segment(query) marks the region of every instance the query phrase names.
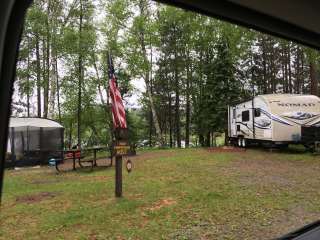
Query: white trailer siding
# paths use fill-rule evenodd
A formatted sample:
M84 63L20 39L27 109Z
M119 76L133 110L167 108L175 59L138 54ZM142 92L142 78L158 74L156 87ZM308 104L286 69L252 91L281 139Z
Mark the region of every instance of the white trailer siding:
M291 141L296 142L300 141L301 135L301 126L304 125L311 126L320 121L320 100L317 96L309 95L305 95L287 94L283 96L279 95L267 96L269 103L270 109L273 114L279 118L278 121L273 121L273 131L275 134L274 141Z
M254 117L254 129L255 135L254 139L268 140L272 140L273 136L272 125L273 124L269 116L268 117L269 108L268 104L264 99L260 97L256 97L255 99L254 97L254 108L257 109L252 112L256 112L256 113Z
M320 126L320 100L317 96L309 95L285 94L270 94L268 95L261 95L256 97L252 100L231 106L229 106L229 125L229 137L234 138L242 137L247 139L266 140L276 142L299 142L301 137L301 125L313 125Z
M253 138L253 130L252 111L252 101L247 101L249 102L245 102L236 106L236 134L244 136L246 138Z
M272 140L272 123L266 113L269 111L267 103L261 98L256 98L252 101L249 101L229 107L229 111L231 114L229 115L230 137L236 137L241 136L248 139L253 139ZM259 114L254 115L255 113L254 109L260 109Z

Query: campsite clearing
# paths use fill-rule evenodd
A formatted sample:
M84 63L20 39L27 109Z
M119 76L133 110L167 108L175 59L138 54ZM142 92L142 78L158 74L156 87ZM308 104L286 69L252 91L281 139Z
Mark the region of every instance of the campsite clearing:
M271 152L261 149L248 150L244 152L214 152L203 149L183 149L179 150L151 150L140 152L137 157L132 157L134 164L133 172L129 174L124 171L124 198L114 199L114 168L97 168L92 171L82 170L58 174L51 168L26 169L18 171L8 170L5 175L4 195L1 208L0 239L268 239L281 235L298 227L318 219L320 215L319 203L320 199L320 157L297 150L290 152Z

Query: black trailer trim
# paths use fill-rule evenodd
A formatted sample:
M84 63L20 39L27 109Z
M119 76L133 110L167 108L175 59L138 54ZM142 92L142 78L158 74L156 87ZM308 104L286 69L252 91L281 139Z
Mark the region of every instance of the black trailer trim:
M250 128L249 127L247 124L240 122L236 122L236 124L240 124L246 127L249 131L253 132L254 131Z

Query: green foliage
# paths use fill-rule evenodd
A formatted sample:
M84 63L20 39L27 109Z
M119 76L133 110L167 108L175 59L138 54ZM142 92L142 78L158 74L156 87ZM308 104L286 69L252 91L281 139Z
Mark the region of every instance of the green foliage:
M16 93L13 103L13 114L17 115L46 116L44 108L48 112L47 117L59 120L68 128L74 143L77 136L77 109L81 107L83 120L80 128L84 144L105 143L112 138L111 133L110 109L107 105L108 77L108 53L112 54L121 95L126 99L134 94L135 90L131 80L142 80L149 91L141 94L139 114L128 108L128 120L132 137L131 142L149 139L153 143L159 142L159 134L164 138L164 144L171 146L180 146L181 141L200 142L205 145L210 145L210 138L226 129L226 108L231 102L258 94L271 93L317 93L318 88L319 53L308 48L184 10L146 0L123 0L97 1L82 0L78 1L36 0L28 12L21 43L17 69ZM83 97L79 104L79 91Z

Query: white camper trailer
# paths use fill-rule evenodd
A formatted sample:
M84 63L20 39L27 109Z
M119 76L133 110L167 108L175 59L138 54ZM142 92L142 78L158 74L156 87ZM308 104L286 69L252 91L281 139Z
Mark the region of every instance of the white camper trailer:
M320 98L316 96L312 95L284 94L268 94L266 95L258 95L251 100L233 105L228 107L228 135L231 142L241 147L245 147L251 143L268 143L276 145L286 146L290 143L301 143L307 146L312 146L316 141L320 141Z

